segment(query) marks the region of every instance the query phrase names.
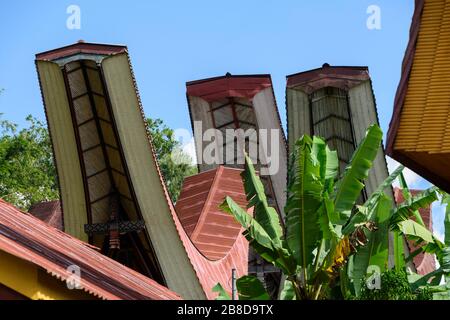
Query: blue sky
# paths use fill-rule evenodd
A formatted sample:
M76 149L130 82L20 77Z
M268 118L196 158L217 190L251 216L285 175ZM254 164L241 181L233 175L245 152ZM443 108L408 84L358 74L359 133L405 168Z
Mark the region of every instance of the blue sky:
M17 0L0 3L0 87L5 89L0 96L0 112L3 118L24 125L26 115L31 114L44 120L43 108L34 63L34 54L75 42L80 39L90 42L124 44L128 46L145 111L148 116L162 119L172 128L190 128L185 92L185 81L226 74L268 73L272 75L276 97L282 119L285 124L285 75L319 67L325 62L335 65L359 65L368 66L372 78L381 126L386 133L392 112L393 100L400 76L401 64L407 43L414 1L371 0L263 1L195 1L91 1L74 0L70 1L21 1ZM81 8L81 30L70 30L66 27L67 7L73 3ZM370 30L366 27L367 7L376 4L381 10L381 30ZM434 216L436 232L442 233L443 209L436 206ZM409 171L408 178L414 188L423 188L429 184Z

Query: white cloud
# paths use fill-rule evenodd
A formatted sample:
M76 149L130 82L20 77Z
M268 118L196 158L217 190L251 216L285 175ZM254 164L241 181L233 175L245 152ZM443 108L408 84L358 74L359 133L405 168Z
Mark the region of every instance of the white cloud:
M433 231L433 235L439 240L442 242L444 242L444 238L445 238L444 234L440 233L442 232L437 231Z
M195 143L193 135L192 137L191 131L185 128L179 128L174 130L174 136L177 141L181 144L181 150L191 158L193 166L197 164L197 158L195 148Z
M445 231L444 225L445 211L446 207L445 205L441 205L439 201L437 201L433 203L432 208L433 230L435 235L439 240L443 241L444 239L444 229Z
M403 169L403 174L407 183L409 188L417 188L418 184L426 183L426 180L408 168L405 167L404 171ZM393 159L387 156L386 157L389 173L392 173L400 164L400 163ZM397 179L396 179L393 184L395 187L399 187L399 183Z
M192 164L197 164L197 159L195 145L195 141L193 137L189 140L189 141L183 144L182 147L183 152L184 152L190 156L192 160Z

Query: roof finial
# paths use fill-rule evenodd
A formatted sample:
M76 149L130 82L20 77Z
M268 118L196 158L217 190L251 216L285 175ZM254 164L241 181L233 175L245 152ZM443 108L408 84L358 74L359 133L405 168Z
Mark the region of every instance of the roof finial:
M85 43L85 41L81 39L76 42L78 43Z
M230 72L227 72L226 75L227 77L231 77L232 76Z
M324 63L322 66L322 68L330 67L330 64L328 63Z

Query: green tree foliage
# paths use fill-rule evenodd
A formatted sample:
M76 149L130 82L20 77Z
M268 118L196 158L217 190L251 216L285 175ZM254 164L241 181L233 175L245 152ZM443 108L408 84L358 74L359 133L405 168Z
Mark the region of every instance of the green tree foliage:
M47 128L45 124L30 115L26 118L28 126L19 130L17 124L0 119L0 197L25 211L33 204L38 202L59 199L59 194L51 144ZM179 142L175 139L173 130L169 128L159 119L147 119L157 158L167 185L169 193L173 201L177 199L185 177L197 173L197 168L191 164L191 158L181 150Z
M380 289L371 289L363 287L359 300L433 300L433 295L429 288L425 287L420 289L413 290L408 281L406 272L402 270L398 271L394 269L382 273L380 281Z
M197 168L192 163L191 157L182 151L180 143L175 137L174 131L166 126L161 119L154 119L147 118L147 124L151 134L153 146L155 150L156 156L169 193L171 197L172 201L176 202L180 192L185 177L192 175L197 173Z
M0 121L0 197L22 209L27 210L31 204L42 201L58 199L58 191L55 167L54 167L50 140L47 129L44 124L31 116L26 117L29 126L18 131L17 125L5 120Z

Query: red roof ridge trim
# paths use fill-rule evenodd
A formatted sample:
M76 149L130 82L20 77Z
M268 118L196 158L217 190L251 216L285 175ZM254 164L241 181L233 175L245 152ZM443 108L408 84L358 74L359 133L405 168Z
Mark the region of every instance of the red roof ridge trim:
M335 87L348 90L362 82L370 79L368 67L337 66L330 66L324 65L323 67L298 73L292 74L287 76L287 88L300 88L309 94L324 87Z
M186 84L187 88L187 94L190 96L194 96L199 97L209 102L231 97L252 99L259 92L267 88L272 87L272 83L270 75L228 75L224 76L187 82Z
M77 42L77 43L69 45L55 49L43 52L36 54L36 60L55 60L63 57L67 57L81 53L88 54L111 55L124 52L127 52L127 47L122 45L101 44L93 43Z

